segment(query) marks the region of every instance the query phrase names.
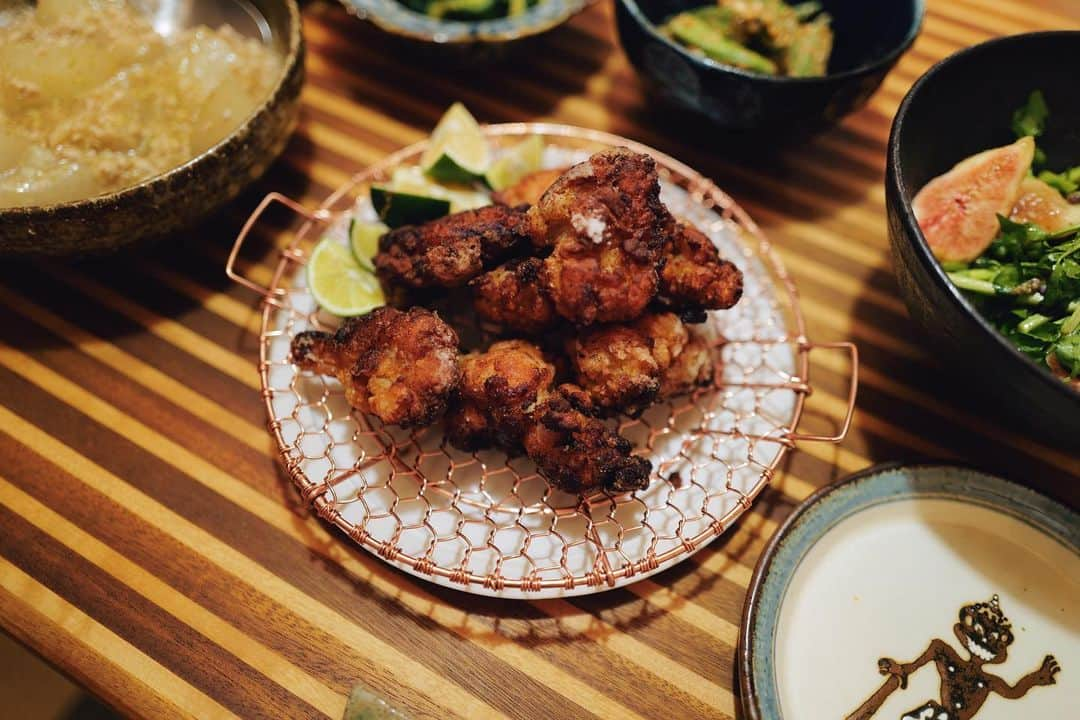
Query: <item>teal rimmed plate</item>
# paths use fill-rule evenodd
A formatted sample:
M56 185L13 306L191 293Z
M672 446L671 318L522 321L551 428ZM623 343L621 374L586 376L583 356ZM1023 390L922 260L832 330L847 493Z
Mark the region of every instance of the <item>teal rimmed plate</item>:
M420 42L448 45L494 45L534 36L554 28L585 8L591 0L542 0L518 16L471 21L434 18L414 11L396 0L341 0L346 8L362 19L367 20L388 33Z
M815 718L930 720L1073 717L1080 704L1080 515L1023 486L972 469L942 465L892 465L868 469L815 493L783 524L762 555L751 582L740 635L740 686L744 712L751 720L795 720Z

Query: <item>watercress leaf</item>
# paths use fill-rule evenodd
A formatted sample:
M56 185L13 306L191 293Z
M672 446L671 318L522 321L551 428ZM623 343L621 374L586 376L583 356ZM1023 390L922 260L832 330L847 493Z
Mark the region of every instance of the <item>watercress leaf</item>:
M1008 293L1021 283L1020 271L1018 265L1010 264L1002 267L994 277L992 281L996 291L1003 294Z
M1018 138L1028 136L1038 137L1043 133L1049 112L1044 96L1040 90L1035 90L1030 95L1025 105L1014 112L1012 120L1012 129Z
M1071 301L1080 297L1080 262L1073 255L1062 259L1056 263L1047 282L1047 288L1044 294L1047 305L1052 307L1061 306L1067 306Z
M1080 376L1080 334L1073 334L1063 338L1055 344L1052 349L1057 359L1070 375L1074 378Z
M1034 224L1028 223L1017 223L999 214L998 219L1001 232L988 249L988 254L999 261L1006 262L1037 258L1045 252L1045 246L1049 234Z

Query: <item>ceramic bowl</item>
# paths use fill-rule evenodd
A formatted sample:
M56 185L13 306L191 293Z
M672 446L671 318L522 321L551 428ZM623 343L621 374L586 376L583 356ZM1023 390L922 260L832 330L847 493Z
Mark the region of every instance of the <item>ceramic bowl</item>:
M304 74L300 12L295 0L245 0L240 20L258 31L284 59L281 74L268 97L232 134L185 164L116 192L88 199L45 206L0 209L0 257L27 256L65 256L106 253L132 244L170 235L203 219L236 196L263 173L282 150L294 127L299 107L299 94ZM168 31L171 20L167 14L154 12L155 28ZM214 17L220 17L223 3L207 10ZM162 3L159 10L173 9L173 5ZM253 8L259 17L247 12Z
M911 207L912 197L929 181L971 154L1014 141L1009 122L1014 109L1023 105L1032 90L1041 88L1052 111L1045 135L1038 141L1051 157L1080 161L1080 102L1072 73L1060 63L1062 57L1080 47L1080 31L1025 34L992 40L960 52L936 64L911 88L896 114L888 146L886 194L890 236L898 285L913 319L924 330L934 353L955 363L961 376L1017 427L1034 430L1075 450L1080 431L1080 395L1038 363L1019 352L989 324L951 283L924 239Z
M585 8L591 0L542 0L518 16L471 21L434 18L414 11L397 0L342 0L345 7L358 17L368 21L383 31L402 39L426 46L439 46L466 53L469 59L482 59L491 57L491 50L515 41L538 35L558 26Z
M739 641L739 678L744 716L750 720L814 720L818 718L939 720L969 717L1061 718L1074 716L1080 681L1073 668L1080 665L1080 633L1075 620L1080 607L1080 515L1031 489L973 469L946 465L886 465L865 470L818 491L795 510L768 543L751 578Z
M726 130L774 132L774 139L807 133L829 125L865 103L918 34L924 11L924 0L897 0L886 3L873 3L862 0L822 0L822 5L833 17L835 42L826 77L817 78L789 78L764 75L721 64L700 56L661 34L657 27L673 14L705 4L700 0L616 0L616 20L621 43L633 65L660 96L704 116Z

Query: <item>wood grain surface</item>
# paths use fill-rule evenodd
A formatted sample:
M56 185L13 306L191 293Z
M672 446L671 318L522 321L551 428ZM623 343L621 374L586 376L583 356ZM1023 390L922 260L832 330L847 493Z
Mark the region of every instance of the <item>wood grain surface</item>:
M705 124L650 102L614 38L612 4L603 0L561 28L489 68L457 68L396 46L328 1L305 5L308 75L301 125L284 155L263 182L202 228L137 255L65 264L5 264L0 280L0 622L4 629L127 714L150 717L340 717L351 686L360 680L421 718L719 718L736 716L735 644L746 585L764 542L798 501L829 481L875 462L920 457L952 458L984 465L1078 504L1079 458L1005 424L958 389L909 324L890 272L882 186L885 146L893 113L910 84L937 59L994 35L1080 26L1080 5L1058 0L931 0L922 34L865 109L798 149L748 157ZM653 145L714 178L765 228L799 286L812 339L856 341L862 353L862 384L854 427L842 447L808 444L792 455L772 486L733 530L680 566L627 588L571 601L507 602L446 590L402 574L346 541L304 510L275 460L256 371L258 298L223 278L223 261L239 226L264 193L276 189L312 206L356 170L427 134L447 105L460 98L484 121L552 120L611 131ZM842 357L817 353L808 427L827 430L842 410L848 372ZM287 242L288 218L270 215L244 256L243 272L265 282L278 245Z

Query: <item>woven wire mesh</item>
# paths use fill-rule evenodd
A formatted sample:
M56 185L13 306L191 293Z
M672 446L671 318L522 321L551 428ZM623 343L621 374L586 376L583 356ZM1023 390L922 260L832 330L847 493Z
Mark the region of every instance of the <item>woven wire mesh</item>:
M500 145L540 133L554 152L580 156L618 144L655 156L671 209L710 233L724 254L739 263L746 277L744 297L734 310L713 314L696 330L710 341L716 372L714 385L657 404L636 418L624 417L612 423L654 464L650 487L633 493L569 495L550 485L529 460L494 450L466 453L449 446L439 425L414 431L388 426L350 407L337 380L297 370L289 360L288 346L297 331L330 325L305 288L302 269L309 246L340 223L371 183L384 180L395 166L416 163L424 145L409 147L353 178L303 224L283 253L266 296L261 347L261 372L271 428L290 476L319 515L391 563L423 577L476 592L533 597L594 592L655 572L684 558L728 528L748 508L790 448L807 392L807 343L793 285L759 230L737 205L709 181L669 157L616 136L557 125L515 124L486 127L493 144Z

